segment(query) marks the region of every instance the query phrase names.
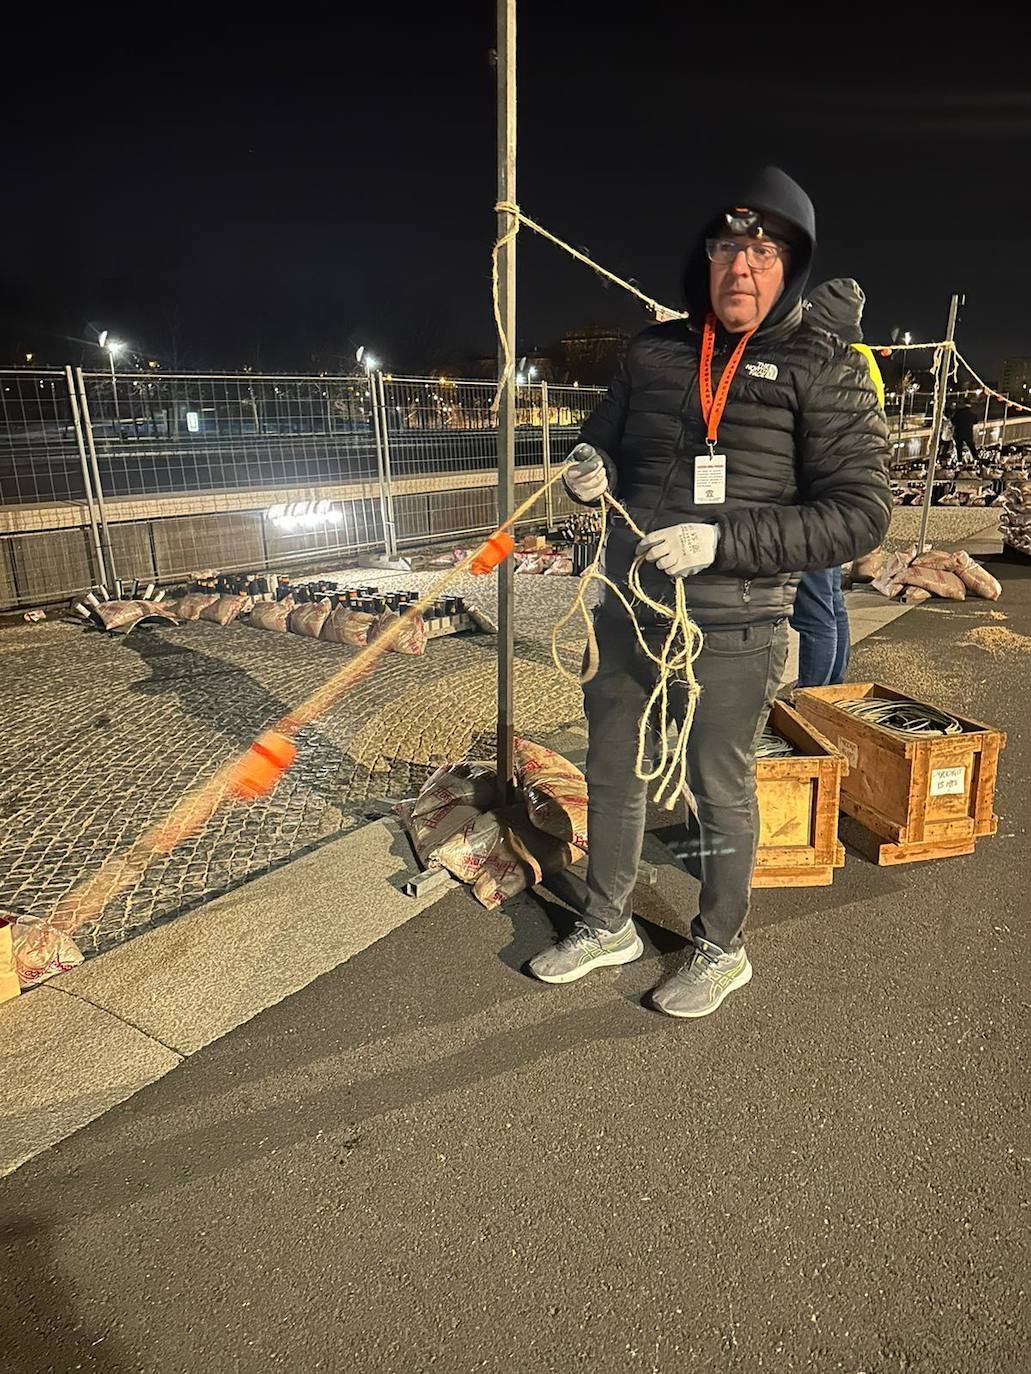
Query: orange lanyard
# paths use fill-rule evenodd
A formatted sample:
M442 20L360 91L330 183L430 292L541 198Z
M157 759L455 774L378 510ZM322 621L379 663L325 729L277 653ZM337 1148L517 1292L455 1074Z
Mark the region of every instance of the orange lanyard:
M714 397L712 383L712 363L715 345L715 315L710 311L704 326L699 368L699 388L702 414L707 426L706 438L711 453L717 439L718 427L726 406L730 387L744 351L755 330L744 333L724 370Z

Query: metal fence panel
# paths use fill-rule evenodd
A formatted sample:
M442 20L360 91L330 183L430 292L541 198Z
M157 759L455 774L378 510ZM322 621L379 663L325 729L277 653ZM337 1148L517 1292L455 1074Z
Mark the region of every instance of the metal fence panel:
M65 372L56 370L0 369L0 505L82 501L86 495L70 397Z
M21 604L72 593L111 576L175 578L210 567L255 569L317 558L476 537L497 525L497 432L494 382L362 375L349 377L89 371L16 370L0 373L4 387L0 426L0 605ZM516 456L519 500L526 498L563 458L602 389L527 385L517 387ZM329 498L334 520L322 526L266 518L271 506ZM520 525L550 525L570 504L561 489L537 502Z
M108 498L217 490L227 491L277 487L314 487L375 478L377 467L369 378L307 376L117 374L92 372L83 373L103 493Z

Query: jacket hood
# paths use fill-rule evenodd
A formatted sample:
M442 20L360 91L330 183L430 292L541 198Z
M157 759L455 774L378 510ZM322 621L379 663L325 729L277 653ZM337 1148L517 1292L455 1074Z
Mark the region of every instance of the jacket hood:
M814 288L809 297L803 304L810 322L834 334L845 343L860 343L863 339L861 323L866 297L856 280L845 278L839 278L827 281Z
M778 215L795 229L790 267L782 294L761 326L760 334L780 323L798 309L810 272L815 245L815 210L809 197L800 185L779 168L771 166L762 170L750 183L730 187L731 194L725 197L706 220L689 252L684 274L684 297L691 321L700 326L710 308L709 279L709 264L705 249L705 239L721 229L723 213L735 205Z

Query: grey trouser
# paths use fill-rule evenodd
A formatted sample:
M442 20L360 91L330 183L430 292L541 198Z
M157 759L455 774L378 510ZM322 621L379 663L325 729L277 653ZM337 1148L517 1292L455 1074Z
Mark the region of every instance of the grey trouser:
M754 774L755 748L785 670L788 643L787 623L770 624L704 632L704 647L694 667L702 690L688 744L688 782L698 811L694 849L701 888L698 913L691 926L692 933L726 950L736 947L748 910L759 827ZM594 928L618 929L629 916L645 828L648 785L635 777L638 724L655 680L655 669L640 649L628 620L595 612L601 667L584 689L589 738L586 771L589 794L589 855L585 920ZM674 698L673 712L680 721L684 697L681 689Z

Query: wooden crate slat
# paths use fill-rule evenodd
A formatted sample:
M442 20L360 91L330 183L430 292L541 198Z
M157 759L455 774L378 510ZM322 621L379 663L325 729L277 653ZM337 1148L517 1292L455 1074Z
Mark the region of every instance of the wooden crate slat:
M784 702L776 702L771 712L769 728L803 753L791 758L756 760L756 777L760 819L760 841L753 878L753 887L824 886L832 882L834 869L844 863L844 852L836 837L841 777L849 765L821 733Z

